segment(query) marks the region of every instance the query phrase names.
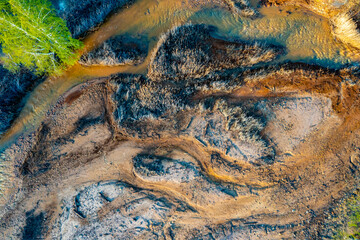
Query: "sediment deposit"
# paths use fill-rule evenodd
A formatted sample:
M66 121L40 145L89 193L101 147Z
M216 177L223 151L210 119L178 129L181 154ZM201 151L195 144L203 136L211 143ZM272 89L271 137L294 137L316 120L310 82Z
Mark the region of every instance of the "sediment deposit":
M332 210L359 187L360 147L360 79L359 68L356 64L340 68L324 67L313 64L278 60L288 53L287 47L258 40L248 41L238 38L220 35L212 25L187 23L177 25L164 33L149 52L150 45L142 45L147 39L142 35L133 36L122 34L109 38L97 46L90 46L72 72L86 77L86 81L80 82L64 92L46 112L38 125L3 144L0 157L1 161L0 239L328 239L336 235L339 226L332 221ZM134 70L146 64L146 73ZM102 74L101 69L121 69Z

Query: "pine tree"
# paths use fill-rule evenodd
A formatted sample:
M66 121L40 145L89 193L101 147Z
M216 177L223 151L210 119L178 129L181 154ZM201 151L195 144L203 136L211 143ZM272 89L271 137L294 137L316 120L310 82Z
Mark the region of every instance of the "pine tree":
M5 67L12 71L17 71L22 66L34 70L36 73L41 74L46 72L51 73L60 73L66 66L74 64L77 60L77 54L74 52L81 47L82 43L72 37L65 23L61 18L57 17L51 3L46 0L0 0L0 42L2 46L3 56L1 59Z

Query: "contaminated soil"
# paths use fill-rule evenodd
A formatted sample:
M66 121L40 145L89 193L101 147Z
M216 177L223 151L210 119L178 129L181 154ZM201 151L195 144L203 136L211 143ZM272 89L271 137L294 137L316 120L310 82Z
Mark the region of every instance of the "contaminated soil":
M90 33L80 63L59 79L64 79L74 73L79 81L60 86L65 91L58 95L54 94L55 102L47 105L42 112L23 113L15 124L23 123L23 128L13 128L3 136L1 154L0 239L332 239L346 222L337 221L333 210L359 188L360 170L360 77L358 64L336 68L301 62L279 61L288 51L287 47L262 40L247 41L243 39L216 34L217 27L207 24L182 23L170 28L153 43L141 35L120 34L105 38L97 45L92 41L98 32ZM246 18L261 18L254 6L244 1L226 1L219 3L214 2L217 6ZM34 120L31 127L25 124L35 116ZM57 79L50 79L53 87ZM249 8L254 8L253 14L249 14ZM193 1L194 6L203 3Z

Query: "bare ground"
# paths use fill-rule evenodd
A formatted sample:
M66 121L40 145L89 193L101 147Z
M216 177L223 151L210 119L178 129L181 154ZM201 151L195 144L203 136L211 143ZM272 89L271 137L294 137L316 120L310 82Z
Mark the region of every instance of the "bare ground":
M77 86L61 97L34 134L20 140L7 151L14 173L13 188L8 189L1 213L0 235L2 239L323 239L332 237L335 230L324 220L330 208L358 186L360 159L359 78L349 70L336 71L303 64L287 64L279 66L255 67L251 69L234 68L184 78L180 81L165 77L119 74L108 78L96 79Z

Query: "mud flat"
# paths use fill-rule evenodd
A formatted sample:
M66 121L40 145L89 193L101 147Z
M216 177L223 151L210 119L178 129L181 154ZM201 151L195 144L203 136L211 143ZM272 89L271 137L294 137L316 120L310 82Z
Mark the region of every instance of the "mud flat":
M224 239L314 239L331 238L337 233L331 222L325 221L331 208L358 187L359 177L360 113L359 76L357 67L336 70L303 63L273 63L287 51L284 47L212 35L212 26L185 24L168 31L159 42L149 61L148 74L130 73L115 73L109 76L95 77L73 87L60 96L34 131L24 134L2 152L2 187L0 239Z

